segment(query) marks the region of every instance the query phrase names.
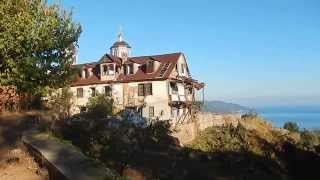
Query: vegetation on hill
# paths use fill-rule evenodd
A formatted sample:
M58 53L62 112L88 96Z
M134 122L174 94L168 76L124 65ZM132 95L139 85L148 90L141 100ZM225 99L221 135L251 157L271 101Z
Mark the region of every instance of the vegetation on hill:
M247 107L232 103L229 103L221 101L206 101L204 105L201 110L207 112L224 113L230 113L234 112L243 111L248 112L253 110Z
M243 116L238 126L214 127L208 128L199 134L197 138L188 146L181 147L177 139L171 136L170 123L162 121L142 125L134 123L125 117L115 119L111 111L105 111L99 115L100 109L110 108L112 104L108 99L97 101L94 97L90 102L93 106L89 112L58 121L53 129L55 135L76 145L89 156L98 160L113 168L123 175L133 177L142 177L148 179L312 179L320 179L316 169L320 162L319 156L320 150L315 133L307 131L297 132L284 129L273 128L271 124L265 121L256 115ZM92 111L96 112L95 116L89 115Z
M290 131L283 129L274 128L267 122L255 115L242 118L237 127L230 126L226 127L211 127L202 132L198 136L189 147L204 152L211 154L226 152L236 152L240 153L239 157L235 158L231 162L231 167L236 166L238 162L244 167L249 166L250 163L246 163L248 154L255 155L263 158L263 160L254 161L253 171L260 173L262 177L267 172L275 176L271 179L319 179L320 176L317 172L316 167L320 165L320 148L318 140L320 136L318 136L310 131L306 130L299 132L294 124L291 128L292 123L287 123L284 127L290 127Z
M271 179L292 180L299 179L318 180L320 176L317 171L320 161L320 155L319 136L316 132L305 130L297 132L284 129L273 128L271 124L265 121L256 115L243 116L238 126L210 127L199 133L198 137L189 145L182 147L177 139L171 136L172 131L169 122L159 121L147 124L134 123L120 114L110 111L112 104L109 99L99 100L93 97L90 101L92 105L88 112L69 117L63 115L59 117L54 113L44 112L39 115L32 115L28 121L20 121L22 126L34 127L37 123L39 129L53 134L64 142L72 143L81 149L86 155L95 159L114 169L124 176L128 176L132 178L149 179L249 179L262 179ZM105 108L110 109L99 114L100 110ZM92 111L97 112L93 117Z
M297 124L298 123L292 122L286 122L283 127L285 129L289 130L291 132L299 132L299 128Z

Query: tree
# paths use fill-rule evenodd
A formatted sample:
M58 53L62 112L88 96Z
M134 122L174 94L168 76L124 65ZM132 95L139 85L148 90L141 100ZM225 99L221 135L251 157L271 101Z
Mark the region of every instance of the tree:
M50 98L51 98L51 104L53 108L54 109L58 112L60 113L64 113L68 116L72 115L71 114L71 108L73 104L73 98L74 98L73 94L70 90L70 87L65 87L60 89L58 89L60 90L53 93L55 94L52 94Z
M90 98L88 104L87 103L88 111L89 115L92 117L101 118L105 117L109 115L112 115L113 111L113 99L103 94L96 94L95 96Z
M298 123L292 122L286 122L283 127L285 129L289 130L291 132L299 132L299 128L297 124Z
M14 85L18 87L18 90L35 94L42 94L47 89L61 87L71 81L73 71L70 67L75 56L75 49L81 30L81 26L72 21L72 13L62 9L57 5L48 5L44 0L0 0L0 85Z

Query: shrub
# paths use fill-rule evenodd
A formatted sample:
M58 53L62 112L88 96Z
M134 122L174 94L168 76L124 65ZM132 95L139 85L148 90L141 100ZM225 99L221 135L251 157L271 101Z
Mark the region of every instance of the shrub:
M68 116L70 116L71 112L71 108L73 104L73 93L71 92L69 87L65 87L57 91L53 94L51 95L50 100L50 104L52 107L56 112L65 114Z
M92 117L98 118L102 118L112 114L113 110L113 99L102 94L98 94L95 96L90 98L88 103L87 106L88 110L88 114Z
M198 137L194 140L190 146L192 148L206 152L228 151L240 151L245 152L249 150L248 144L247 141L248 135L246 131L243 126L240 124L236 127L231 126L223 127L210 127L201 132L200 133Z
M283 127L285 129L289 130L291 132L299 132L299 128L297 124L298 123L292 122L286 122Z
M306 129L305 130L301 132L301 141L300 141L303 146L310 149L312 146L313 148L313 146L318 144L318 140L316 135L313 132Z

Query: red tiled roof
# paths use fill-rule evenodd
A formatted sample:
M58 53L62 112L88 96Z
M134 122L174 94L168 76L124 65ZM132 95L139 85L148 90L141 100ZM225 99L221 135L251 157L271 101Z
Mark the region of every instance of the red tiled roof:
M113 56L109 54L105 54L99 61L99 63L105 63L103 62L110 63L115 63L119 65L120 65L122 61L121 58Z
M129 75L120 74L118 77L115 81L101 81L99 77L100 71L99 64L102 62L114 62L121 65L121 58L115 57L107 54L102 57L99 62L93 63L88 63L90 64L94 64L96 67L94 73L95 74L90 77L85 79L80 78L80 75L72 84L72 86L77 86L95 84L100 84L114 82L122 82L135 81L154 80L158 80L167 79L170 75L172 71L175 67L177 61L182 54L183 53L174 53L170 54L156 55L148 56L130 57L128 58L128 62L140 64L144 64L151 60L152 61L157 61L161 64L160 65L153 73L146 73L144 72L139 68L135 74ZM165 72L161 75L160 70L166 65L164 64L168 64L168 65ZM75 67L82 67L87 65L85 64L83 65L75 65Z

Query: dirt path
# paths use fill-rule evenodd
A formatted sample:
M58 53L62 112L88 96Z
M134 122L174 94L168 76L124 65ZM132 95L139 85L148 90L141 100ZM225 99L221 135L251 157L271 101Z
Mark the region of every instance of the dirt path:
M44 172L27 152L24 151L20 142L21 133L26 129L20 124L21 120L26 118L30 118L31 116L27 114L13 113L15 114L0 114L0 180L44 180L48 179Z

